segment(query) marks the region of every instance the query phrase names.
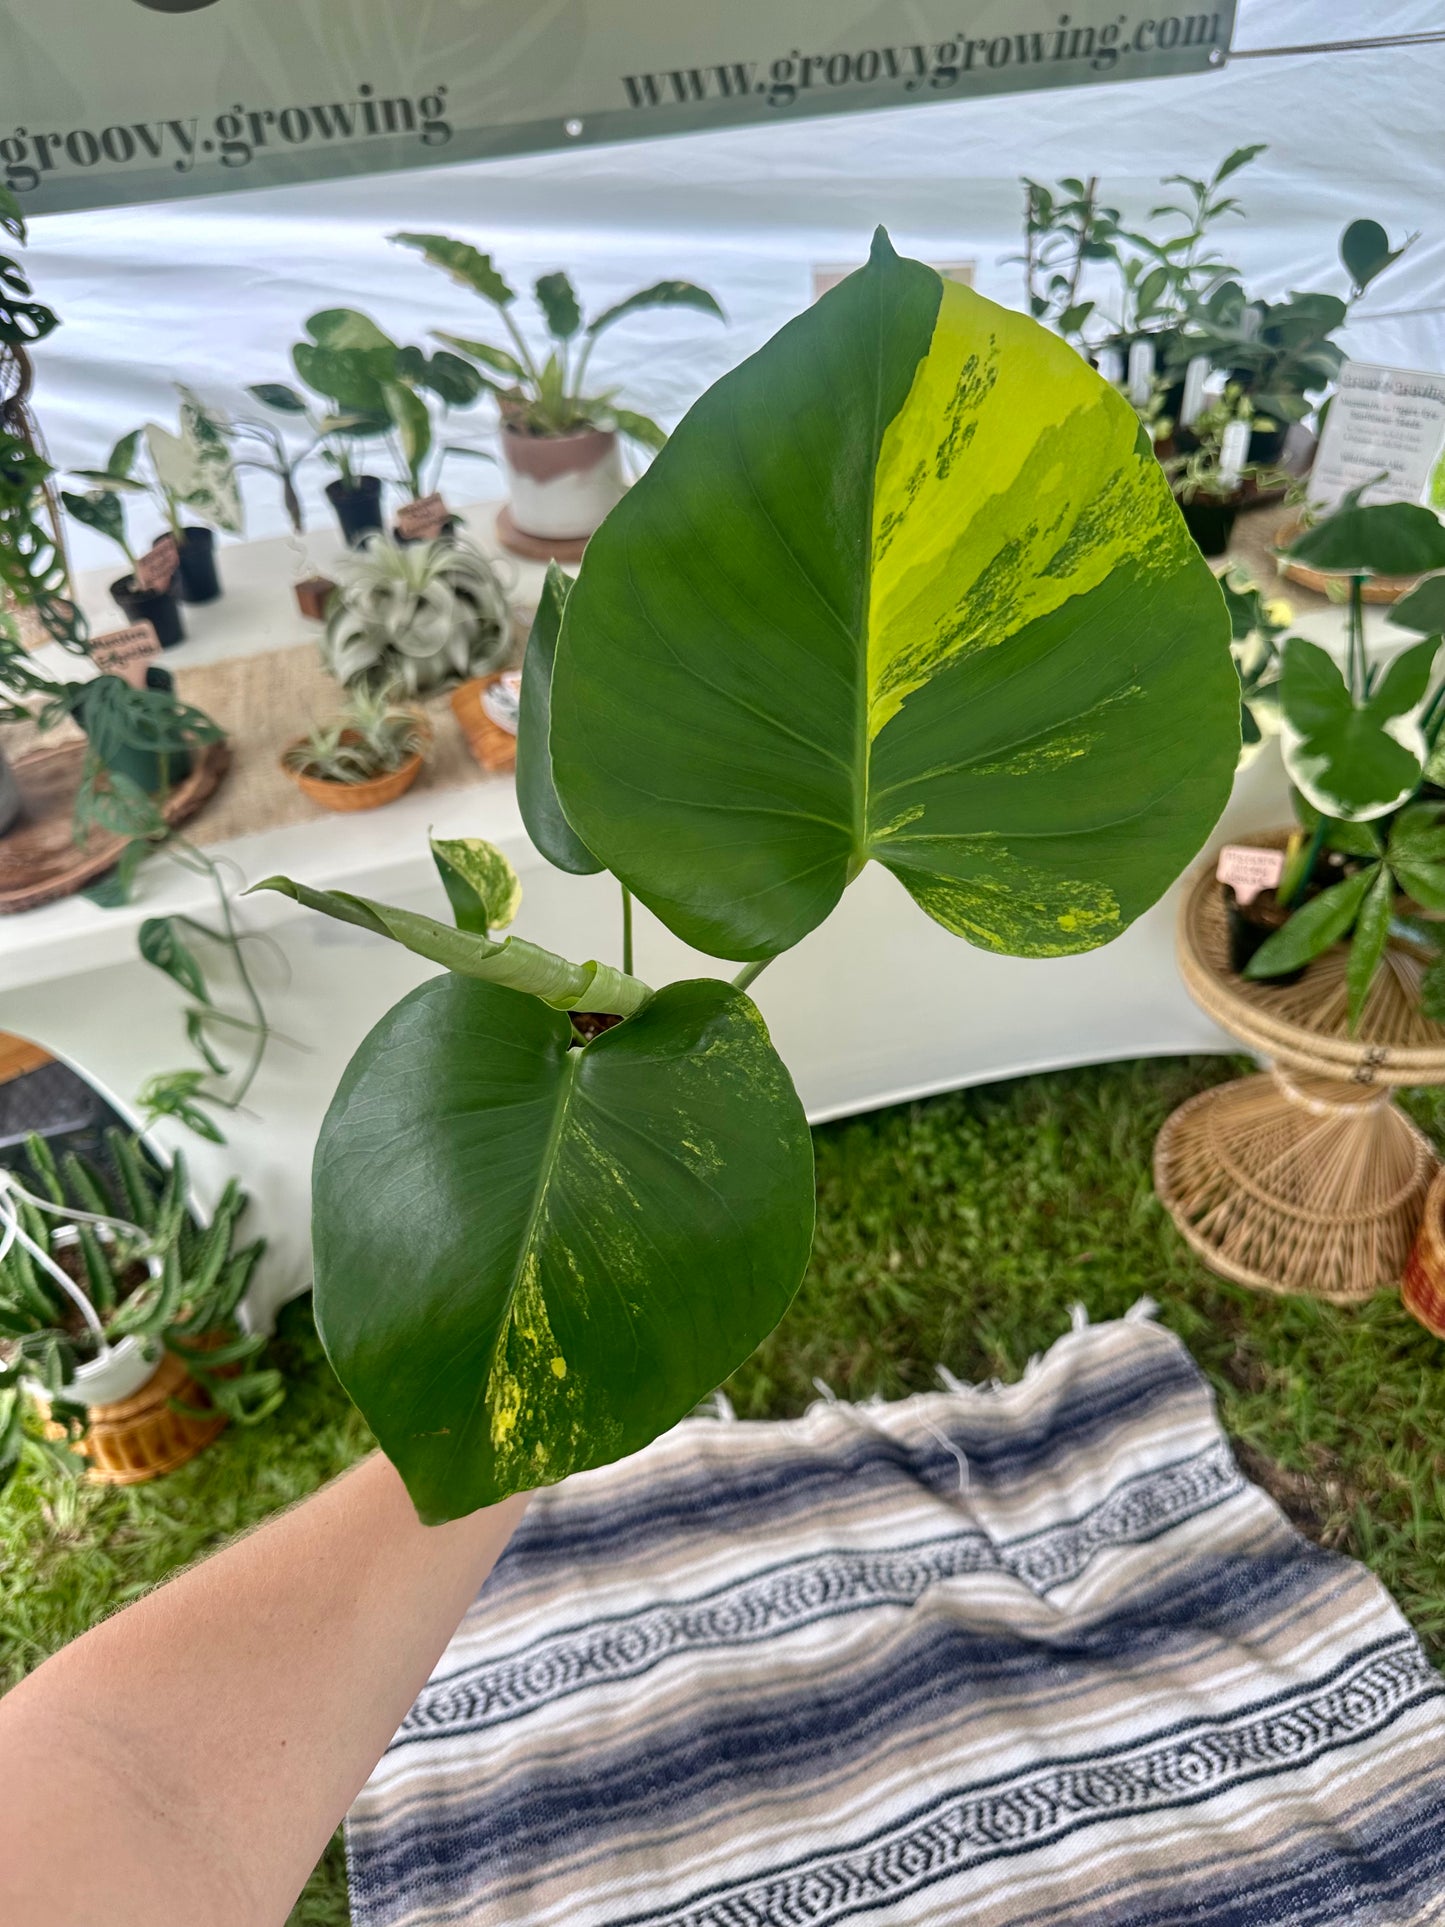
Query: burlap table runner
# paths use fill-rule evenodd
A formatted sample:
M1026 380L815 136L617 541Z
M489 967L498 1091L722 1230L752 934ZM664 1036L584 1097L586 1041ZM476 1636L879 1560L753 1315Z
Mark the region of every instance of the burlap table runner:
M293 648L177 670L177 695L213 718L229 735L233 758L229 777L188 826L187 836L203 845L326 817L329 813L311 801L279 767L283 749L315 725L332 719L342 706L343 692L322 666L317 645L307 642ZM434 727L433 747L414 790L448 790L493 780L472 757L445 691L420 703Z

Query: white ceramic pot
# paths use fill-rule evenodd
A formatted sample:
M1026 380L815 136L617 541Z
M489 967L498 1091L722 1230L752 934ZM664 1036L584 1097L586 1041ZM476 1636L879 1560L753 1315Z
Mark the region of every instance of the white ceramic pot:
M152 1379L160 1366L164 1350L158 1340L127 1336L103 1355L78 1366L73 1378L66 1382L63 1393L74 1402L91 1407L112 1404L132 1396ZM63 1225L52 1234L52 1247L72 1246L79 1242L75 1226ZM34 1396L44 1400L49 1396L45 1387L30 1379L25 1388ZM152 1277L159 1274L163 1261L154 1257L147 1261ZM96 1226L97 1235L103 1243L111 1241L106 1226Z
M537 436L507 425L500 436L508 476L511 520L521 533L542 539L575 540L590 536L626 491L616 432L592 429L561 436Z

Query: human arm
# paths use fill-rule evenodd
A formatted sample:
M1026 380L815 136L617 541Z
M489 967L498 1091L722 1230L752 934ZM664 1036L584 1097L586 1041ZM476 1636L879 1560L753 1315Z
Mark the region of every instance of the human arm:
M0 1782L6 1789L0 1851L0 1920L68 1927L281 1927L309 1872L404 1716L526 1507L522 1496L438 1528L421 1526L396 1472L379 1453L314 1495L71 1643L0 1701Z

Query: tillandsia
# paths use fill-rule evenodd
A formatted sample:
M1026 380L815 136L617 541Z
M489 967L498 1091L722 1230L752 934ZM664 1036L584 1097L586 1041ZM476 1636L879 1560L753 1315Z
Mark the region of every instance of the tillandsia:
M1261 945L1246 969L1251 979L1290 974L1348 937L1346 976L1349 1025L1357 1029L1393 938L1403 938L1430 957L1445 949L1440 927L1417 913L1445 913L1445 685L1437 673L1445 615L1445 594L1433 572L1445 570L1445 527L1431 509L1408 503L1363 503L1363 489L1352 492L1290 544L1290 557L1348 581L1346 654L1343 666L1317 644L1293 635L1279 647L1280 742L1304 832L1275 896L1281 906L1296 906L1288 922ZM1368 648L1364 619L1363 586L1372 575L1414 575L1428 578L1392 614L1399 627L1428 632L1386 662ZM1431 1016L1445 1017L1445 970L1436 962L1423 977L1422 1004ZM1344 877L1316 889L1320 860L1329 851L1344 859Z
M362 783L393 772L414 756L424 753L432 737L426 718L415 709L399 701L393 689L386 686L374 692L357 685L337 717L316 727L304 738L289 747L283 759L287 769L317 780L347 785Z
M436 337L480 366L482 383L495 395L504 423L535 435L562 435L590 428L614 429L653 452L662 446L666 435L654 421L617 403L612 392L590 392L586 380L593 350L599 337L622 320L646 310L684 307L723 319L722 307L708 291L683 280L666 280L637 291L587 321L570 278L558 270L537 279L533 291L549 337L545 351L533 348L514 317L517 293L489 257L467 242L435 234L397 233L392 240L415 251L494 307L512 345L506 347L447 332Z
M1239 749L1239 689L1223 600L1127 402L1054 334L895 253L880 230L868 262L703 395L589 544L575 587L553 570L526 650L518 731L518 800L533 844L562 871L613 874L624 891L622 966L575 962L498 931L516 910L517 882L499 853L477 843L436 849L453 923L276 877L267 886L396 941L444 967L382 1018L349 1065L320 1132L312 1184L317 1318L329 1356L428 1520L438 1520L633 1451L692 1409L783 1316L807 1266L814 1214L811 1142L799 1097L747 988L775 957L814 935L866 864L881 863L933 922L985 950L1057 957L1107 944L1159 897L1202 844L1227 798ZM635 973L630 937L633 898L694 951L731 962L728 974L651 985Z
M329 607L321 651L326 667L345 686L389 687L406 696L423 695L448 683L496 667L511 649L511 611L493 565L473 544L461 538L402 544L377 533L360 551L337 564L338 585Z

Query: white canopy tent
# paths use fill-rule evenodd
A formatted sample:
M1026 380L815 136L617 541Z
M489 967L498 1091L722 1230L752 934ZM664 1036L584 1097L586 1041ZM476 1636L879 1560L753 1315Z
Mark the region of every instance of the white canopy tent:
M1445 44L1247 58L1249 50L1425 32L1442 24L1429 0L1381 0L1363 12L1338 0L1240 0L1233 56L1223 71L811 119L173 202L39 217L27 260L37 287L66 324L40 351L37 408L58 463L93 463L123 431L171 413L175 377L235 406L247 381L285 378L288 350L305 316L321 306L358 305L401 338L479 327L481 304L384 239L401 227L460 233L491 250L517 279L566 265L589 301L603 302L663 273L697 279L720 295L730 326L680 312L643 317L605 338L594 365L636 405L666 422L810 298L813 265L861 260L872 226L885 222L899 247L935 261L973 260L982 293L1018 305L1021 175L1091 174L1126 212L1146 214L1166 173L1206 173L1232 146L1263 140L1269 148L1235 183L1249 216L1224 234L1250 292L1274 296L1294 286L1345 290L1335 251L1340 228L1357 215L1381 219L1394 238L1419 229L1422 239L1363 303L1344 344L1355 358L1445 370ZM247 482L252 535L276 534L283 526L276 493L255 476ZM498 492L472 463L451 471L455 498ZM484 410L457 419L458 439L488 445L490 426ZM105 545L82 533L76 559L100 562ZM318 520L324 473L308 478Z

